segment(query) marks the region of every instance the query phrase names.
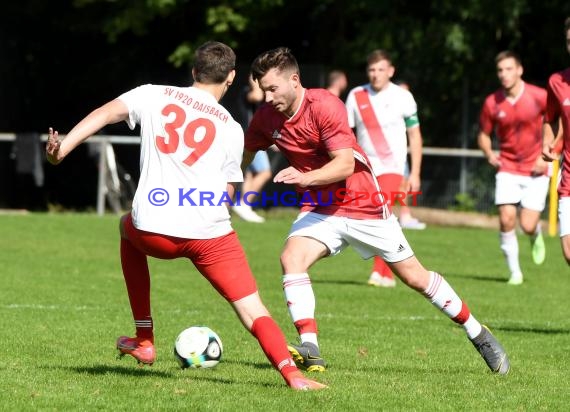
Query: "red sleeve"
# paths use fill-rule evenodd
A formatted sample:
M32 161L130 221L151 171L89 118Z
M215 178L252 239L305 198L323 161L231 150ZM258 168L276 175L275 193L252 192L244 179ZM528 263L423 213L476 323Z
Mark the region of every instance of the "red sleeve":
M348 123L348 116L346 111L346 107L340 99L332 95L328 98L321 100L315 117L318 121L319 127L322 133L321 138L326 148L329 152L341 149L350 148L354 147L356 139Z
M547 89L547 97L545 119L546 122L551 122L559 118L560 114L560 103L557 98L554 92L554 87L556 73L549 78Z
M538 88L538 100L543 113L547 112L546 111L547 103L547 92L546 90L542 88Z
M263 109L262 111L260 107L255 113L245 133L244 140L244 146L245 150L252 152L256 152L260 150L265 150L269 148L273 143L271 140L271 136L266 136L267 134L263 125L262 115Z
M490 136L493 130L494 126L494 122L491 111L492 97L490 96L486 98L480 114L479 121L480 130L484 133Z

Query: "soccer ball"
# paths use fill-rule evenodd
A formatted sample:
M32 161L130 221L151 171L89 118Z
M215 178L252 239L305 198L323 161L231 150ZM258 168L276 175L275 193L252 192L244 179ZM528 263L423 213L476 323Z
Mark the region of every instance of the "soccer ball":
M219 363L223 352L223 348L221 340L215 332L206 326L193 326L182 331L176 339L174 347L174 355L181 368L211 368L215 366Z

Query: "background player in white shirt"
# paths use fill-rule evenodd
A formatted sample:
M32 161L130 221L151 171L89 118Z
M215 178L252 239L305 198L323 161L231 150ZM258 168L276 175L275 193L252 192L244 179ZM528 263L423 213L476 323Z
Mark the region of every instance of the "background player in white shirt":
M266 355L291 388L299 390L321 389L327 386L305 378L297 368L288 351L284 335L261 301L256 284L236 234L232 229L227 206L234 193L234 184L243 180L240 167L243 145L243 130L219 102L235 79L235 54L231 48L219 42L207 42L197 49L192 74L195 81L191 87L146 85L135 88L95 110L76 125L63 140L50 128L46 150L48 161L57 165L79 144L108 124L126 121L132 129L138 123L141 128L141 174L131 213L121 217L121 262L136 329L136 337L121 336L116 342L120 355L131 355L142 364L152 364L156 357L150 302L150 279L147 256L164 259L189 258L200 272L232 306L243 324L257 339Z
M406 191L419 191L422 153L422 139L417 112L417 105L411 93L390 81L396 71L387 52L382 50L375 50L367 57L367 72L369 83L355 88L350 91L346 101L346 105L350 127L355 128L358 142L368 157L381 189L387 196L389 209L398 195L405 172L408 141L410 149L411 165ZM394 287L395 283L394 276L386 263L378 257L375 256L373 270L368 283L375 286Z

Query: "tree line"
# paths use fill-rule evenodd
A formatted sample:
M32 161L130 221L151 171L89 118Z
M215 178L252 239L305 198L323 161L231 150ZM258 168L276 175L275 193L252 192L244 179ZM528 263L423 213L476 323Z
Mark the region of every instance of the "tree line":
M147 0L143 2L123 0L79 0L52 2L37 0L23 0L2 4L3 22L0 28L0 132L45 132L50 125L64 133L91 110L131 88L145 83L186 85L190 82L191 57L195 48L206 40L214 39L232 45L238 57L238 80L245 81L249 64L261 51L280 46L290 47L302 66L312 68L301 73L306 87L323 86L325 71L340 68L348 73L351 87L365 82L365 59L370 50L382 48L391 52L396 68L396 79L405 79L410 85L418 103L425 144L429 146L474 147L478 113L484 97L498 87L493 57L500 51L510 48L520 54L525 70L525 80L544 86L549 74L570 65L564 42L563 21L570 13L570 2L561 0L472 0L461 2L449 0L416 1L358 0L314 0L296 1L274 0ZM66 175L65 179L52 184L66 184L68 198L83 198L85 205L93 204L95 180L92 175L85 182L84 156L77 163L71 162L59 169L57 176ZM138 157L130 153L123 158L129 170L138 171ZM130 132L125 125L118 125L102 132L125 135ZM0 174L14 173L8 161L1 160ZM9 149L4 144L0 149L1 159L10 159ZM227 96L230 100L240 92L238 83ZM55 172L48 168L46 182L53 182ZM90 193L77 195L77 190L88 187Z
M522 56L526 80L544 85L549 73L567 66L569 62L564 46L562 25L565 17L570 14L570 2L551 0L475 0L464 2L437 0L427 2L367 0L311 0L307 1L255 0L213 1L166 0L130 1L80 0L64 2L27 1L5 3L2 7L7 18L0 29L1 75L0 131L44 130L50 122L59 121L64 129L97 105L140 83L188 83L192 52L196 46L209 39L224 41L235 48L241 66L246 68L255 56L266 49L281 46L291 47L301 64L318 64L325 70L338 67L350 74L351 87L365 81L365 59L369 51L379 47L390 51L397 69L396 77L405 79L411 84L418 103L427 145L455 146L467 114L473 124L483 97L498 86L494 66L494 57L500 50L513 49Z

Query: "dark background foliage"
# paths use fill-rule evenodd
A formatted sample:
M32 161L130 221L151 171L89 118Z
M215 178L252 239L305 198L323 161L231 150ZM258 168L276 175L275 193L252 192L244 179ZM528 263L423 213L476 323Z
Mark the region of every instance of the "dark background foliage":
M475 147L476 123L480 105L485 96L498 87L494 66L494 56L503 49L511 48L522 56L526 80L544 86L550 73L561 69L570 63L564 44L563 21L570 13L570 2L558 0L485 0L451 1L316 0L296 1L272 0L199 1L181 0L85 0L65 1L24 0L6 2L2 6L3 22L0 26L0 132L45 132L50 125L64 133L91 110L131 88L143 83L189 85L192 50L205 40L214 39L231 44L238 56L238 81L245 81L250 61L263 50L279 46L290 46L302 66L304 85L310 87L323 87L326 72L336 67L349 73L351 87L365 82L365 56L376 47L391 51L397 69L396 78L409 81L417 102L426 146ZM238 83L222 102L231 109L241 87ZM129 134L125 125L116 125L103 132L114 134ZM130 166L136 168L137 156L129 156ZM74 169L73 161L61 170Z

